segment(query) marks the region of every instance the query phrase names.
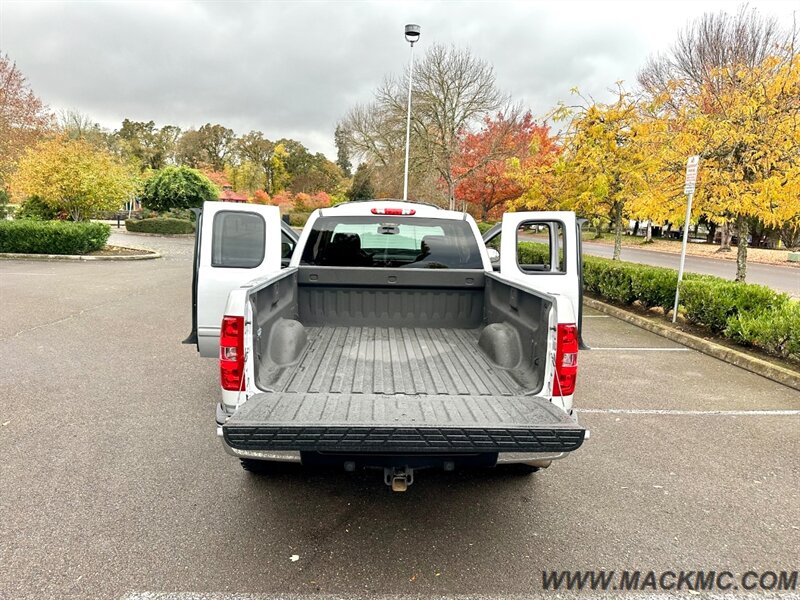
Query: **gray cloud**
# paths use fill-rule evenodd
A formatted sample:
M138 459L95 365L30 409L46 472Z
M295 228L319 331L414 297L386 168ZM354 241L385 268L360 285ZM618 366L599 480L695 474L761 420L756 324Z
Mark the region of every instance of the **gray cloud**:
M240 133L259 128L270 138L295 137L312 149L334 156L333 130L338 119L356 102L367 101L385 74L402 72L408 59L408 47L401 34L404 22L418 22L424 28L418 51L434 40L468 47L494 65L500 86L541 116L560 100L568 100L571 86L599 97L619 79L633 84L636 72L649 54L666 48L686 21L707 11L736 8L729 1L703 0L692 2L290 2L205 2L189 3L143 2L20 3L0 0L0 50L9 54L27 76L35 92L53 107L79 109L110 129L118 127L123 118L198 127L207 122L220 122ZM784 20L791 18L793 3L749 3Z

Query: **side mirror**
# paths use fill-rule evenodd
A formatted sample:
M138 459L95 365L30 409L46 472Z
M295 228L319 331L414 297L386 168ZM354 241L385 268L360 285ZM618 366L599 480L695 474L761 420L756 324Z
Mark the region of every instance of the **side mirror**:
M500 260L500 253L494 248L487 248L487 252L491 263L494 264L499 262Z

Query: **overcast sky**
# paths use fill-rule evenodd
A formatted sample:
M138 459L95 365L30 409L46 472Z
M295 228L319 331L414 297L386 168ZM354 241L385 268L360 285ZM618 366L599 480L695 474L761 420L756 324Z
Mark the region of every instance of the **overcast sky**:
M124 118L190 127L219 122L241 134L256 128L270 138L291 137L334 158L333 132L337 121L355 102L367 101L386 73L400 73L408 62L409 48L403 37L403 25L409 22L421 24L422 36L414 51L421 52L434 41L465 46L494 65L499 85L540 116L547 112L575 86L598 97L618 79L634 84L636 73L649 54L667 49L682 26L702 13L737 9L737 3L711 0L616 2L247 2L14 2L0 0L0 49L16 61L37 94L54 109L77 109L109 129L116 129ZM790 23L798 2L750 1L748 5Z

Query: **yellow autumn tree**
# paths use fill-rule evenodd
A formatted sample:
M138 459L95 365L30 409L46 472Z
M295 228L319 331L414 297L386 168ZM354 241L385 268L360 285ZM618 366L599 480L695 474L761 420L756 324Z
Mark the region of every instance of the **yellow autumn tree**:
M734 220L738 237L737 281L745 281L749 219L756 219L768 226L779 227L800 219L800 57L787 50L776 56L769 56L755 67L735 66L715 70L709 83L686 95L686 83L679 80L670 82L671 95L681 98L678 102L664 98L663 129L667 133L660 157L663 170L673 170L691 154L699 154L701 158L699 182L696 198L696 213L718 223Z
M556 196L554 204L572 210L588 218L609 218L613 225L615 239L613 258L619 260L625 219L635 215L641 217L647 202L660 198L661 182L656 171L658 164L649 146L652 140L639 103L633 95L625 91L621 84L617 84L616 99L608 104L586 102L575 110L562 107L553 113L556 119L570 118L569 124L563 138L563 153L560 160L553 166L556 180L553 186Z
M18 164L17 170L11 177L11 188L14 196L21 200L31 196L37 196L54 210L66 212L72 220L78 221L90 218L100 211L116 210L135 193L137 181L130 170L107 151L99 149L84 140L68 140L61 137L41 142L27 151Z

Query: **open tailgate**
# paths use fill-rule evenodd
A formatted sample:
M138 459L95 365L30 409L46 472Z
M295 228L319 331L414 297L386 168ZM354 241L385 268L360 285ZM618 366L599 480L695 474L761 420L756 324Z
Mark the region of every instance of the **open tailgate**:
M485 397L478 396L262 393L252 397L234 413L223 426L223 435L227 444L234 449L352 453L392 453L409 454L497 452L566 452L580 448L586 431L573 419L547 400L530 396Z

